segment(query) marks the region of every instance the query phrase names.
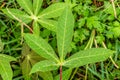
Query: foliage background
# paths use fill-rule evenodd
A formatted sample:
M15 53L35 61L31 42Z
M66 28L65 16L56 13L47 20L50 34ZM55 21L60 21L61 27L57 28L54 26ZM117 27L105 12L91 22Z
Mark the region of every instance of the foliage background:
M114 2L115 6L115 12L111 1L107 0L72 0L72 3L78 5L74 6L72 10L74 15L75 20L74 37L72 42L71 47L69 50L71 53L72 54L80 50L83 50L87 44L88 41L90 37L92 30L95 30L95 36L93 44L92 48L93 47L105 47L105 44L107 48L114 50L116 50L116 52L113 58L115 62L119 67L120 65L120 54L119 56L120 50L120 41L119 43L120 37L119 39L120 33L120 2L119 0L115 0ZM23 79L21 65L24 58L22 53L31 53L30 57L31 56L33 56L32 53L29 49L27 51L23 50L23 44L21 44L21 29L17 21L13 20L5 15L1 10L0 13L0 53L2 54L6 54L17 58L18 59L17 62L11 62L11 64L14 74L13 80L16 80ZM110 59L102 63L90 64L90 68L88 68L88 80L93 80L100 79L107 80L120 79L120 70L115 68ZM40 31L41 31L40 36L42 36L45 40L49 42L54 49L55 51L56 49L56 37L55 33L42 27L41 26ZM20 9L21 11L21 7L17 4L15 0L0 0L0 10L7 7L12 8ZM77 71L73 79L76 80L80 79L78 80L84 79L86 71L86 67L85 66L81 66ZM57 2L63 2L63 0L44 0L44 2L42 5L42 9L44 9L50 5ZM54 76L59 73L57 72L59 71L54 71L52 72ZM25 28L24 32L31 32L26 28ZM32 59L31 63L35 60L35 62L38 60L33 59ZM40 58L39 58L37 59L42 59ZM115 14L116 11L116 16ZM38 56L36 55L35 55L34 56Z

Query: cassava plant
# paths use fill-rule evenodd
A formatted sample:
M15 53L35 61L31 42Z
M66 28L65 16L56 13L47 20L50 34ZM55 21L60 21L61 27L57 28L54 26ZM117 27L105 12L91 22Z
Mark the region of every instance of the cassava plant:
M72 41L72 38L74 30L74 18L71 10L68 5L67 4L63 12L60 17L59 17L57 26L56 27L57 44L57 46L58 52L56 52L55 54L55 52L51 46L41 37L39 36L34 35L36 34L26 33L25 32L24 37L26 41L26 42L32 50L33 50L38 54L47 60L43 60L37 63L33 66L31 71L30 74L40 71L43 72L49 71L56 70L59 68L60 72L60 80L62 80L62 67L66 67L72 69L70 68L74 68L85 65L86 64L98 62L106 60L108 57L112 55L114 51L108 49L100 48L93 48L85 50L80 50L79 52L75 53L72 55L68 57L66 57L66 56L69 51L70 45ZM58 57L57 54L57 53L58 53Z

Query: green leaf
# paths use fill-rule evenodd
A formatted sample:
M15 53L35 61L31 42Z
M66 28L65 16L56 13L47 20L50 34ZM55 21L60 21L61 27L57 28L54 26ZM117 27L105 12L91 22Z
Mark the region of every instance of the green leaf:
M3 79L4 80L12 80L13 74L11 67L9 63L10 62L4 61L0 59L0 72L1 76Z
M0 60L9 62L14 61L15 61L17 60L13 57L8 55L2 54L0 54Z
M69 7L66 7L66 8L63 12L58 21L57 32L57 43L59 55L61 60L63 60L65 57L69 49L72 39L73 32L74 22L74 18L72 13Z
M40 27L37 21L34 21L33 24L33 34L39 37L40 33Z
M52 18L60 16L63 11L65 7L65 4L63 3L57 3L50 5L50 6L41 12L38 17L41 18Z
M69 80L72 70L73 69L69 69L64 71L63 70L62 76L62 80ZM54 80L60 80L60 75L56 75L58 76L55 76Z
M51 46L43 39L40 37L38 37L32 34L25 34L24 37L27 43L30 47L31 48L38 54L44 58L55 61L59 62L58 58Z
M90 49L84 50L77 53L73 55L66 60L63 65L64 66L68 67L73 68L85 65L86 64L88 64L102 61L106 60L106 59L112 55L113 52L114 54L114 51L108 49L100 48L92 48Z
M43 0L33 0L33 3L34 15L37 15L38 14L42 4Z
M32 1L30 0L17 0L18 3L27 13L32 14L33 14L32 3Z
M57 22L53 20L43 19L39 19L38 21L41 25L49 30L56 32L56 30Z
M17 60L15 58L7 55L1 54L0 55L0 73L3 79L4 80L12 80L13 75L11 67L9 63L9 62Z
M31 22L32 20L29 15L28 16L25 12L21 11L18 9L6 8L8 9L2 9L3 12L9 17L15 20L16 20L16 18L22 21L23 22Z
M29 73L34 73L39 71L44 72L58 69L59 65L52 61L48 60L43 60L45 61L41 61L35 64L32 68L31 72Z

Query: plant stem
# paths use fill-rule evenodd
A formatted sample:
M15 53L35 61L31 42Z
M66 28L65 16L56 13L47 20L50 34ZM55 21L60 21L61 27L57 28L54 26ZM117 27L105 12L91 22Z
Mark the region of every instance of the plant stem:
M85 50L91 48L93 43L95 34L95 30L92 30L92 32L89 40L85 48L83 49ZM76 68L73 73L70 79L71 80L73 80L74 77L77 72L77 70L80 68ZM87 74L88 70L87 72L88 68L88 64L86 67L86 71L85 78L87 80Z
M60 65L60 80L62 80L62 65Z
M119 67L112 58L111 56L109 57L113 64L116 68L120 68ZM103 47L106 49L107 49L107 48L104 42L102 42Z

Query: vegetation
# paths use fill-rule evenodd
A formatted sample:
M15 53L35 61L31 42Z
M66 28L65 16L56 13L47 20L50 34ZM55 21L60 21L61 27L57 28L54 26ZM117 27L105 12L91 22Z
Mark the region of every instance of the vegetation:
M120 72L119 68L120 64L120 37L119 39L120 33L120 0L110 0L112 1L106 0L10 0L6 1L2 0L0 2L0 75L0 79L7 80L83 80L81 79L88 80L120 80Z

